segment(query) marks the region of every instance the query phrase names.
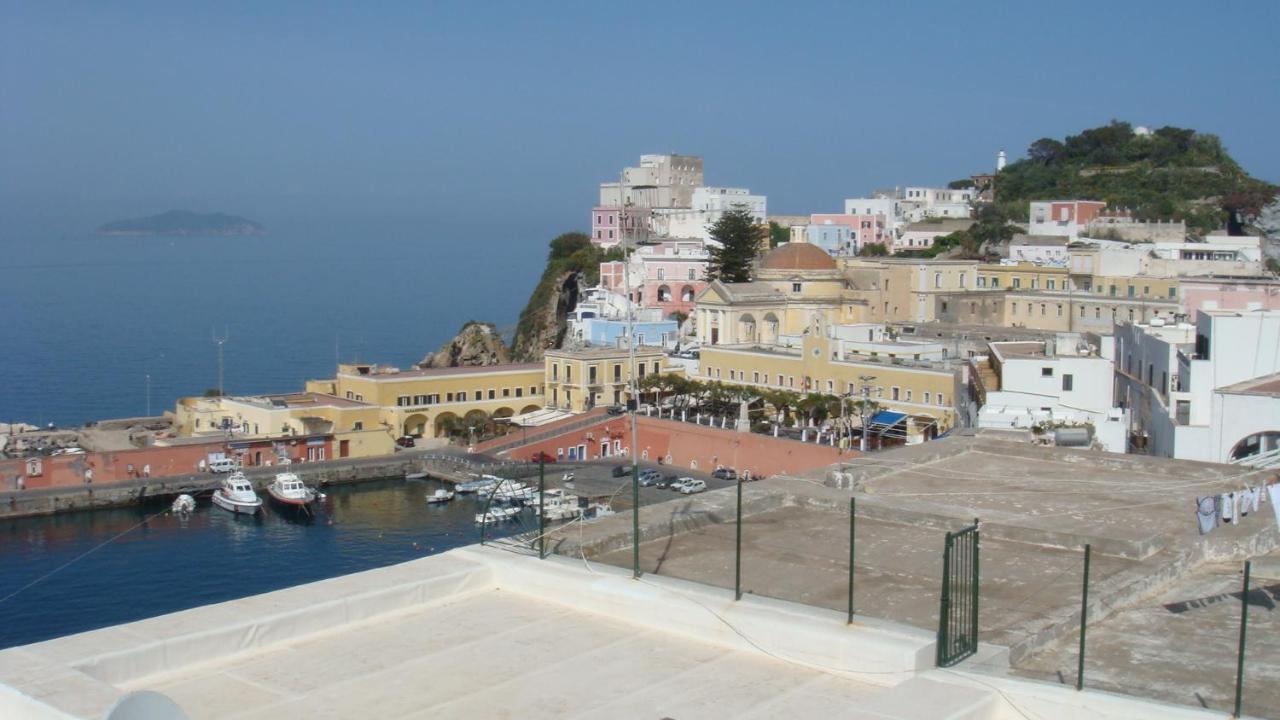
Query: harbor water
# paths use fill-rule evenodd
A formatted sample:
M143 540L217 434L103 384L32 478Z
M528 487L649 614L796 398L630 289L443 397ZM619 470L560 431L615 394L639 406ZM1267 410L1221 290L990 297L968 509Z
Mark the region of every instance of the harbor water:
M0 522L0 648L30 643L402 562L478 542L480 530L473 518L483 500L475 495L460 495L446 505L428 505L424 497L443 485L435 481L407 481L397 478L324 489L327 496L310 520L298 521L268 507L256 517L238 516L212 506L208 498L199 499L197 510L185 518L169 513L166 504ZM487 529L487 538L530 530L533 513L527 510L518 518Z

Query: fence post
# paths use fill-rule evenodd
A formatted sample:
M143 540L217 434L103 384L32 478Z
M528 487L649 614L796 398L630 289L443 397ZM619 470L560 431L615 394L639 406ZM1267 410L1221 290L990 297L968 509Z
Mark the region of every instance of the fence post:
M742 596L741 585L742 520L743 514L742 496L743 482L740 476L737 481L737 510L735 552L735 601L740 600Z
M539 493L538 516L538 550L540 559L545 559L545 543L546 539L545 532L545 512L544 514L546 488L545 483L545 453L539 452Z
M953 534L949 530L946 534L944 548L942 594L940 608L939 628L937 641L936 665L942 666L946 648L949 642L948 633L948 623L951 600L950 595L950 559Z
M972 546L972 603L973 607L971 623L971 630L975 652L977 647L979 632L980 577L979 567L980 545L980 519L974 517L974 538Z
M632 509L633 525L633 579L639 579L642 575L640 567L640 550L639 546L640 536L640 525L639 521L640 509L638 456L635 448L631 448L632 470L632 495L633 505ZM636 420L633 411L632 416L633 438Z
M1235 692L1233 717L1237 718L1241 716L1243 684L1248 608L1248 597L1250 581L1251 561L1245 561L1243 587L1241 603L1241 614L1237 666L1237 674Z
M853 624L854 608L855 610L854 599L855 582L854 577L855 545L855 521L856 499L851 496L850 501L849 553L848 599L848 605L847 624Z
M1078 658L1078 668L1076 686L1076 691L1083 690L1086 646L1087 614L1090 569L1091 549L1091 544L1085 544L1081 609L1080 632Z

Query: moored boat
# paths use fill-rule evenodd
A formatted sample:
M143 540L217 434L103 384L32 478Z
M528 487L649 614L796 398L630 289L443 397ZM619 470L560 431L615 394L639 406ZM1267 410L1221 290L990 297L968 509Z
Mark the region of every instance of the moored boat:
M491 489L503 479L490 475L482 475L480 478L460 483L455 486L455 491L459 493L467 493L487 491Z
M317 498L317 494L315 490L306 486L295 472L286 471L276 474L275 478L267 485L267 493L273 502L286 509L310 513L310 508Z
M240 471L234 471L223 479L219 488L215 490L212 496L212 502L217 506L234 513L251 515L255 514L261 509L262 501L257 495L244 473Z
M442 488L438 488L432 493L426 495L426 502L432 504L444 504L450 502L455 496L455 492Z
M520 512L520 509L515 507L492 507L486 512L475 514L475 522L478 524L488 524L512 518Z

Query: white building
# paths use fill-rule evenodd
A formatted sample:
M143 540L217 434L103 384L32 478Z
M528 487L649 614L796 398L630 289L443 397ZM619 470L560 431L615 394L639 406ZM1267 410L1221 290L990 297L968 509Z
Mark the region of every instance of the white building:
M947 219L934 218L927 221L899 225L899 232L890 249L892 253L926 249L932 246L935 240L939 237L963 230L967 230L972 227L973 221L967 218Z
M1103 338L1103 347L1097 348L1064 337L1049 342L991 342L988 356L974 358L976 368L990 367L991 375L986 376L980 396L979 428L1011 428L1092 426L1093 441L1107 451L1121 453L1126 451L1126 429L1128 425L1124 411L1114 405L1112 360L1105 356L1111 352L1110 338Z
M1250 455L1273 448L1280 437L1280 385L1271 377L1280 372L1280 311L1240 311L1200 310L1194 324L1161 325L1155 322L1148 326L1125 323L1116 328L1116 372L1118 400L1131 410L1133 436L1153 455L1216 462L1254 462Z
M767 197L763 195L753 195L748 188L698 187L693 190L690 208L661 208L653 210L652 229L657 236L676 238L695 238L710 241L710 228L728 211L740 207L747 209L758 224L765 224L767 216Z
M1025 262L1047 267L1066 267L1069 263L1068 239L1064 237L1024 235L1019 234L1014 236L1009 245L1009 259L1016 262Z
M871 198L852 198L844 200L844 215L881 216L885 218L886 232L896 238L901 225L905 223L899 201L894 198L886 197L875 197Z
M976 190L972 188L951 189L947 188L907 187L900 192L899 207L903 218L908 222L916 222L932 217L955 218L969 218L972 213L972 204L976 199Z
M626 167L621 174L622 190L620 197L618 181L601 183L598 207L614 207L631 206L655 208L691 207L694 189L703 186L703 161L701 157L669 154L650 154L641 156L639 167Z

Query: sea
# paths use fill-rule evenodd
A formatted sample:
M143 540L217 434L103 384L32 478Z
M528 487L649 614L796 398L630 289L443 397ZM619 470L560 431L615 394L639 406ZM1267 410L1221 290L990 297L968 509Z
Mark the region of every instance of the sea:
M179 398L219 386L218 340L222 340L222 387L229 395L302 391L306 379L332 377L337 362L360 361L407 367L451 338L464 322L475 319L510 329L541 273L557 223L530 220L477 223L429 208L387 207L357 211L313 207L192 207L241 215L266 225L267 235L239 237L103 237L93 232L100 223L175 209L171 204L129 208L34 207L0 198L0 421L69 427L93 420L161 414ZM431 484L391 479L332 490L314 522L301 524L273 515L249 520L204 505L187 520L165 514L165 506L82 512L46 518L0 521L0 647L19 645L399 562L478 541L472 501L463 499L446 508L428 507L423 498Z
M312 519L301 520L270 510L253 517L231 514L200 498L196 511L185 518L171 513L163 503L120 509L85 511L51 517L0 521L0 648L26 644L415 559L480 541L474 517L482 501L475 494L459 496L448 505L431 505L424 498L442 483L389 478L360 484L328 487ZM486 528L486 539L534 530L533 512L525 511L520 517Z
M233 206L212 209L243 215L267 226L266 235L235 237L125 237L96 235L93 230L102 222L149 213L77 213L71 218L9 207L0 217L0 369L0 422L69 426L100 419L160 414L182 396L197 395L219 384L218 340L222 340L222 387L228 395L300 391L306 379L332 377L337 361L377 362L405 368L446 342L468 320L488 321L509 332L541 273L555 223L473 223L412 209L315 213L246 213Z

